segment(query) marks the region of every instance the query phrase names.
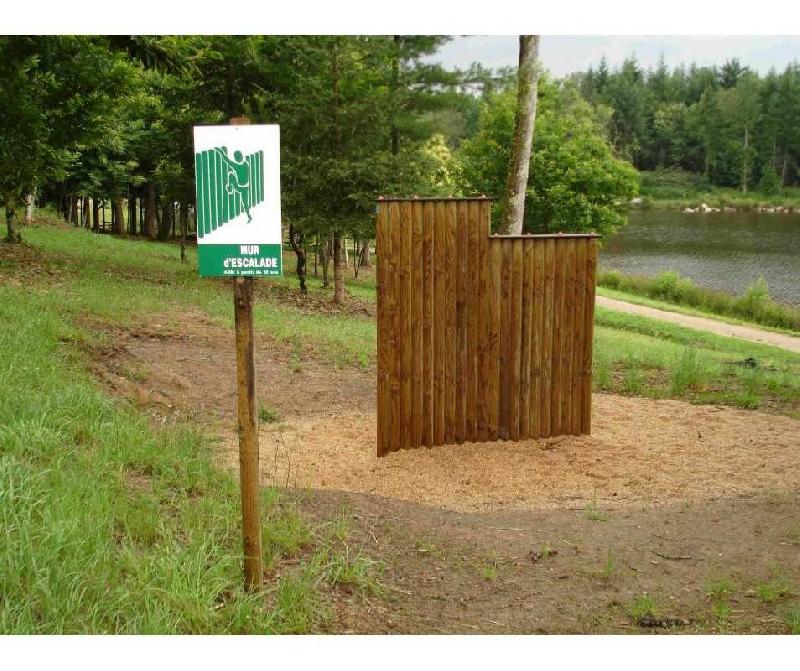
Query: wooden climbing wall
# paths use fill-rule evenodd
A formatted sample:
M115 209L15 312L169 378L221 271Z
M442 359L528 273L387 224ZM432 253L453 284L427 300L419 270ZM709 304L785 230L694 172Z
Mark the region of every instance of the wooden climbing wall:
M377 341L378 359L377 412L379 457L398 449L475 441L512 440L591 432L591 373L597 237L593 234L490 236L490 198L459 199L381 199L378 203L377 234Z

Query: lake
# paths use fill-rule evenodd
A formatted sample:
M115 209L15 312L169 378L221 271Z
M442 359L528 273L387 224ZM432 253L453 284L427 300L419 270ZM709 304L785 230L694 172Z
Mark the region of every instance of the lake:
M749 285L763 275L769 286L771 296L781 302L800 306L800 214L767 214L752 212L695 214L667 211L637 210L630 213L629 224L605 240L600 255L601 269L616 269L627 274L654 276L665 270L674 270L703 287L720 289L739 295L743 294Z

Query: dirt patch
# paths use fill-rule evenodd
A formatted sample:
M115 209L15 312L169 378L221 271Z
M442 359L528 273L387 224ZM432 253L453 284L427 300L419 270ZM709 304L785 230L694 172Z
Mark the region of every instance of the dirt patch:
M792 495L673 505L641 510L631 506L611 513L605 521L595 521L579 510L525 510L464 513L371 496L317 491L306 496L300 507L306 514L324 519L350 510L350 546L386 564L381 581L386 586L384 600L350 598L340 612L336 630L363 633L649 633L653 632L722 633L788 633L787 615L798 595L767 603L759 597L759 585L778 579L800 590L800 567L797 538L800 531L800 497ZM667 627L638 626L633 605L644 596L653 606L653 614L641 619L641 624L666 623ZM724 583L728 591L718 599L713 597L714 585Z
M259 395L274 422L261 422L262 480L266 483L292 487L360 492L463 511L513 508L584 507L591 501L606 506L665 503L751 495L758 492L795 492L800 490L800 420L725 407L693 405L685 402L596 394L593 402L593 435L518 442L475 443L402 451L380 459L376 457L374 374L357 369L336 370L315 359L312 352L298 352L260 336L256 352ZM232 333L198 314L183 315L178 328L154 317L146 328L113 333L111 346L101 353L96 370L114 392L124 394L159 418L187 415L201 421L221 438L217 454L222 463L234 469L238 463Z
M128 330L96 325L110 344L93 351L94 370L112 393L128 398L160 420L189 417L200 421L212 431L222 436L236 432L236 409L234 338L232 329L221 327L199 311L179 315L152 315L146 324ZM317 360L311 351L295 349L260 333L256 340L256 364L259 404L275 411L277 416L288 421L361 407L372 402L374 391L374 375L361 369L336 370Z

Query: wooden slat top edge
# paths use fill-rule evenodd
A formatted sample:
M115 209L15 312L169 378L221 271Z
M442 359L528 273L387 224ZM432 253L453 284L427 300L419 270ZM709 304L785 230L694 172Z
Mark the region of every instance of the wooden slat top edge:
M414 202L418 201L422 202L441 201L453 201L457 202L462 201L493 201L496 199L485 196L463 197L407 197L385 196L381 196L377 198L377 202Z
M603 237L599 234L595 233L553 233L551 234L527 234L515 235L491 234L487 237L491 239L496 239L500 240L507 239L547 239L551 238L556 239L573 239L577 238L588 239L597 239Z

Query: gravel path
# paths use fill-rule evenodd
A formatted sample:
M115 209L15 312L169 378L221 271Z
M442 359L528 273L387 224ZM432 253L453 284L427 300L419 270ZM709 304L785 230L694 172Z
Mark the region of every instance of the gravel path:
M596 305L615 311L638 315L669 322L690 328L711 332L719 335L753 341L774 346L800 354L800 338L780 333L764 330L756 327L731 324L710 318L687 315L622 301L602 296L596 296Z

